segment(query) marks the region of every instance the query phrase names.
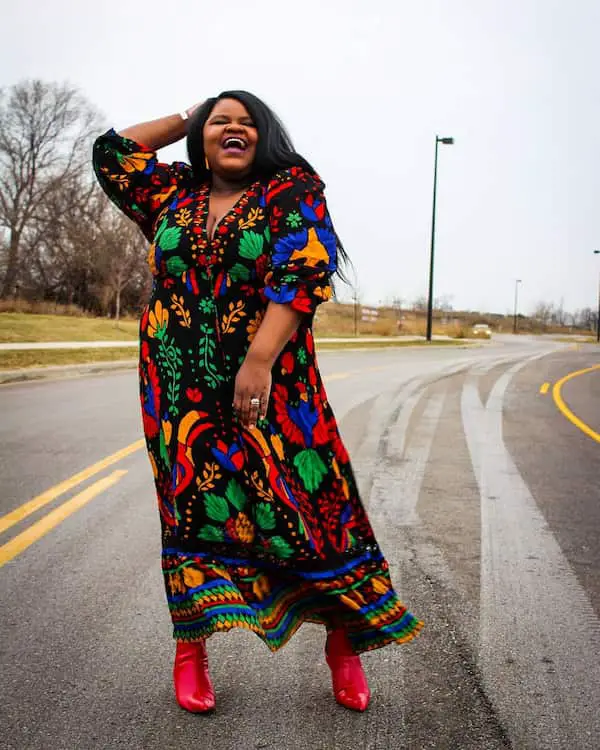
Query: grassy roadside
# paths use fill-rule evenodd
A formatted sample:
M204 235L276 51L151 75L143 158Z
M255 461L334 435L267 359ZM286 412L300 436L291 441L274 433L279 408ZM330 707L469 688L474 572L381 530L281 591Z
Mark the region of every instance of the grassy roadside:
M0 343L37 342L92 341L135 340L138 335L138 321L129 319L120 321L118 327L112 319L61 315L40 315L36 314L3 312L0 316Z
M137 350L133 348L118 348L85 349L0 351L0 371L57 365L89 364L116 361L137 360ZM401 340L377 343L367 340L357 340L357 341L319 345L317 341L317 347L320 352L325 351L344 349L363 349L417 346L428 346L426 341L405 341ZM442 340L433 342L432 346L463 345L466 343L458 340Z
M391 339L388 341L382 341L378 340L374 342L366 338L353 341L335 343L319 344L318 338L316 344L318 351L325 351L339 349L397 348L402 347L425 346L457 346L472 345L472 341L468 342L458 339L446 339L434 340L431 344L424 340L413 340Z
M564 343L579 344L597 344L596 337L563 336L558 337L553 337L553 341Z
M0 370L8 370L58 365L91 364L99 362L110 362L120 360L137 360L137 350L133 348L124 348L119 348L44 350L0 351Z

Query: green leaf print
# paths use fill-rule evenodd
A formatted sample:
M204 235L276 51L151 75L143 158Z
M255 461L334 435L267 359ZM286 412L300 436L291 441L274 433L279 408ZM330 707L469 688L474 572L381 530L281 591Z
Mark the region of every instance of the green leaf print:
M162 250L173 250L178 247L182 231L182 227L170 227L160 232L160 238L157 237L156 242Z
M171 274L176 275L180 275L184 273L188 268L188 266L183 259L178 256L173 256L166 259L166 265L167 271Z
M217 527L210 525L204 525L199 531L197 535L198 538L207 541L220 542L224 541L224 531Z
M228 503L224 498L211 493L205 493L204 497L205 499L205 507L207 515L213 520L223 523L229 519L230 515Z
M267 244L270 243L270 239L271 235L270 232L270 228L271 227L267 226L264 231L263 235Z
M155 234L154 239L154 244L159 244L161 236L166 230L168 225L168 221L165 216L161 222Z
M199 364L203 379L210 388L216 389L221 381L222 383L225 378L218 370L215 364L216 352L216 346L213 329L208 324L201 324L199 328L201 333L205 335L199 340Z
M298 454L294 459L294 464L306 489L310 492L316 491L327 471L326 467L319 455L314 449L305 449Z
M160 442L160 456L169 470L171 469L170 460L166 443L163 429L161 429L159 438Z
M247 502L247 498L242 488L235 479L231 479L227 485L226 496L230 503L239 511L243 511Z
M229 275L232 281L236 282L241 281L241 282L248 281L250 277L250 270L245 266L237 262L229 271Z
M199 300L198 306L200 311L205 314L212 314L214 311L214 303L212 298L204 298Z
M256 505L255 518L257 525L263 530L271 530L275 528L276 524L275 516L272 507L267 503L260 503Z
M278 557L282 558L286 558L290 557L293 553L293 549L283 537L279 536L275 536L270 539L270 548L273 553Z
M251 230L246 230L242 232L242 237L239 244L239 253L241 257L251 260L256 260L261 255L264 242L264 236Z
M180 388L180 381L182 376L181 369L183 363L181 353L175 343L166 333L166 327L159 338L157 330L156 338L160 341L158 356L162 368L166 370L165 375L170 375L166 390L168 399L170 403L170 413L177 416L179 412L177 404Z
M287 216L286 221L287 225L293 229L298 229L302 224L302 217L297 211L293 211Z

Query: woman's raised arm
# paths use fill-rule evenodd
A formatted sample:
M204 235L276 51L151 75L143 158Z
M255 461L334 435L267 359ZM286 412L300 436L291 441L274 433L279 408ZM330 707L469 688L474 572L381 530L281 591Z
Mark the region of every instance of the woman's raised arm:
M198 104L181 113L173 114L154 120L134 125L119 131L119 135L134 141L154 151L181 140L186 135L188 120L184 115L190 116Z

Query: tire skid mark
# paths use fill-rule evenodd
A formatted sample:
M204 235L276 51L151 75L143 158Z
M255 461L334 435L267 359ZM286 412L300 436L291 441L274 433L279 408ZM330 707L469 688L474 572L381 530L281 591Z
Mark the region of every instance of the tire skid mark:
M481 584L479 662L485 688L517 748L572 748L595 750L600 732L600 716L594 701L600 690L600 623L583 588L575 575L504 444L502 429L504 399L508 385L519 370L543 354L519 361L500 376L493 387L486 405L481 404L475 377L471 375L464 384L461 406L463 425L481 497Z

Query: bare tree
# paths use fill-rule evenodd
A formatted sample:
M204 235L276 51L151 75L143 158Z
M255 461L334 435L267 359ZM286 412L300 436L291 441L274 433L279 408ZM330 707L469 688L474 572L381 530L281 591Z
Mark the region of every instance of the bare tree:
M532 316L538 323L545 327L551 323L554 315L555 315L555 305L551 302L541 301L537 303Z
M13 295L19 282L25 252L37 247L52 224L61 220L72 208L69 199L55 204L51 216L48 210L48 203L56 191L73 195L81 185L82 175L89 170L90 141L93 133L99 130L98 117L91 105L74 89L68 86L34 80L21 83L0 92L0 228L3 234L2 243L5 249L1 256L0 281L0 299Z
M120 318L123 292L130 287L139 289L144 287L149 274L146 262L146 252L147 242L137 227L121 213L116 211L112 205L108 205L99 224L100 236L96 247L103 259L103 265L99 269L103 274L103 282L107 301L114 303L114 316L117 324Z

